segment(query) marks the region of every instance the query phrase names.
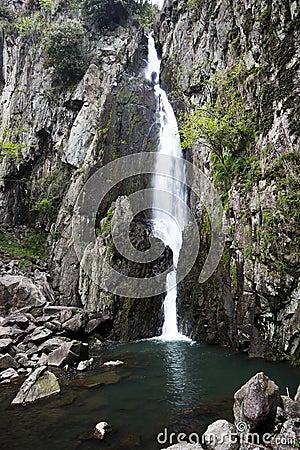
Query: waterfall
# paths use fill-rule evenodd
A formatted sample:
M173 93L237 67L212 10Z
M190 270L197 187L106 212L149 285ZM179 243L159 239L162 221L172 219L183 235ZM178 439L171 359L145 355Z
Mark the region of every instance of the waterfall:
M145 71L145 78L153 83L157 105L157 121L159 125L159 139L158 154L170 155L170 161L164 169L165 175L159 175L159 167L156 167L152 182L155 190L153 197L153 234L162 240L166 246L170 247L173 253L173 269L166 277L166 296L164 302L164 321L161 340L190 340L179 332L177 321L177 295L176 272L182 241L182 232L185 225L188 221L187 208L181 206L187 204L187 197L185 173L185 161L182 154L176 118L174 112L165 92L159 85L160 61L155 46L153 35L149 33L148 40L148 59ZM172 195L164 196L158 191L165 191Z

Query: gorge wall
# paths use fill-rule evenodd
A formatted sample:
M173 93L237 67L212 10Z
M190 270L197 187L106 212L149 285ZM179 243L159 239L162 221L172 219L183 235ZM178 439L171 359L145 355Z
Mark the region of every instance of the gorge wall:
M296 362L299 358L299 126L297 119L299 115L299 12L295 2L283 1L200 1L175 1L166 6L157 30L162 50L164 79L182 125L183 138L190 137L181 110L200 112L190 124L202 131L202 139L195 137L193 145L187 145L187 152L194 163L212 178L223 200L226 219L226 247L218 270L209 281L200 286L197 281L209 243L209 228L200 203L192 204L194 212L198 213L203 245L195 268L181 285L180 315L186 331L194 338L214 343L227 344L253 355L265 355L269 357L290 355ZM238 137L230 125L238 129L242 121L244 128Z
M231 105L249 119L243 137L230 135L236 124L228 128L218 136L221 155L216 153L213 140L200 139L185 143L186 157L210 177L219 191L224 204L226 229L226 248L216 273L204 284L198 284L199 272L207 254L210 240L210 229L202 205L191 196L191 208L198 219L202 245L196 265L179 287L179 315L182 329L194 339L233 347L252 354L300 360L299 323L299 100L299 14L296 2L284 1L168 1L160 15L156 14L155 37L162 54L162 81L177 114L184 138L187 134L184 113L205 108L222 120L224 113L219 104ZM73 2L56 0L52 2L9 2L1 8L1 112L0 167L1 273L20 274L33 278L37 269L45 273L52 290L52 301L59 305L82 306L87 310L104 314L108 318L107 337L127 340L158 335L162 325L162 296L145 299L122 298L107 293L91 282L80 267L73 247L71 228L74 204L84 183L100 167L115 159L126 155L154 150L157 142L156 107L152 86L144 80L141 72L146 56L147 44L143 30L145 13L128 9L117 2L108 2L106 13L80 8ZM131 212L127 196L137 186L147 186L147 178L120 184L98 211L96 245L102 249L105 257L130 276L151 276L170 264L171 255L167 248L160 260L144 268L130 265L117 254L110 237L111 218L115 211ZM132 232L133 245L142 250L149 248L149 224L146 215L134 221ZM44 256L44 238L49 251ZM238 117L234 110L229 122ZM32 255L33 241L37 250ZM118 5L111 11L111 3Z

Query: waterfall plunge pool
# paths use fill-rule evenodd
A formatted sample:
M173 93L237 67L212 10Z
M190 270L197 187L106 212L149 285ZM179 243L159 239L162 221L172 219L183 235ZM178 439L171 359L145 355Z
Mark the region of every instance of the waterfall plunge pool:
M251 359L227 349L184 342L142 341L129 344L112 345L100 350L96 355L96 363L93 369L84 373L67 375L60 378L61 394L24 407L13 407L9 404L17 392L18 386L0 387L0 423L1 449L6 447L12 450L85 450L102 448L111 450L134 449L152 450L166 447L169 445L159 445L156 440L157 435L167 428L169 433L202 433L208 424L219 418L233 419L231 412L234 392L252 376L262 370L281 387L281 394L286 394L286 386L293 397L299 382L300 369L281 362L271 362L260 359ZM113 429L104 441L86 440L84 434L93 428L96 423L104 420L109 422ZM105 361L118 359L124 361L126 365L114 368L104 368L100 365Z

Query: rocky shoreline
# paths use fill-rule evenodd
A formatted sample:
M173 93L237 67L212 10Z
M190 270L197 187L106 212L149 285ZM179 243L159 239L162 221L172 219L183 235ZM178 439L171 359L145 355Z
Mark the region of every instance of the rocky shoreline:
M184 437L179 435L177 443L161 450L293 450L300 447L300 385L294 399L281 394L278 386L261 371L253 377L235 393L233 406L234 424L226 420L218 420L210 425L202 436L198 436L194 433L187 437L187 441L183 441Z
M51 289L42 273L37 271L35 275L40 277L39 283L25 276L15 275L5 275L0 277L1 305L2 316L5 311L5 298L9 305L9 314L4 317L0 317L0 385L8 384L15 381L20 381L26 376L29 383L25 390L27 392L14 403L27 403L59 391L59 386L54 374L48 371L48 367L60 368L66 371L72 367L79 371L85 370L92 364L92 360L89 356L89 350L92 345L101 347L102 343L101 332L108 318L100 314L94 313L87 313L83 309L75 307L55 306L48 301L52 299ZM36 390L34 396L28 394L29 385ZM40 388L36 389L39 382Z

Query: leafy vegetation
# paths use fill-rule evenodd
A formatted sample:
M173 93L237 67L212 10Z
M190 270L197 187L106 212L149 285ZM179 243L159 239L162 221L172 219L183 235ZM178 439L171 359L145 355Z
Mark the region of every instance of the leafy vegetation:
M83 0L81 4L82 13L85 20L89 25L99 28L114 28L119 25L124 26L129 16L134 14L138 16L144 26L149 27L150 23L152 23L152 19L154 8L147 0Z
M24 234L15 233L0 226L0 251L5 253L8 257L22 259L30 261L32 259L36 259L45 260L47 256L46 241L44 235L34 230L26 230Z
M64 82L77 81L83 76L86 66L84 42L84 30L82 25L78 20L72 19L68 19L62 22L55 23L49 31L45 41L45 47L47 58L47 65L55 68L57 74Z
M183 148L188 148L198 143L209 147L211 154L212 173L217 183L223 187L224 191L228 190L235 175L249 169L249 163L254 162L247 159L247 150L254 141L256 121L254 112L247 107L247 102L243 92L243 84L248 76L248 72L243 61L239 61L223 73L217 74L207 82L212 93L212 101L185 114L184 119L180 127L180 131L183 138Z
M103 229L101 230L98 228L96 228L95 233L96 231L96 236L101 236L109 234L111 231L112 224L112 220L114 213L115 212L111 209L109 209L105 218L105 221Z
M19 129L13 129L5 128L3 131L2 136L0 140L0 162L3 162L4 157L8 157L10 159L15 160L19 160L21 156L20 151L26 147L30 147L29 143L23 141L22 138L23 129L17 130Z

